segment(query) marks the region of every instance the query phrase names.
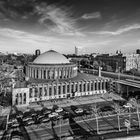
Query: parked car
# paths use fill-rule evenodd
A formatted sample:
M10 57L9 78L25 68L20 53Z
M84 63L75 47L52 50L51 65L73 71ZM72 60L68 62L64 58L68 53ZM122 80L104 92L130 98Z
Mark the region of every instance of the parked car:
M10 127L18 127L19 125L18 121L17 120L12 122L12 126Z
M57 117L58 117L58 113L54 112L53 112L47 116L50 118Z
M43 111L43 114L46 115L52 113L50 112L52 111L47 109Z
M32 117L31 116L27 116L23 118L23 122L25 122L32 119Z
M59 113L63 111L63 108L58 107L60 108L55 109L55 112Z
M83 113L83 109L81 108L77 108L75 111L76 114L80 114Z
M43 118L39 121L42 123L49 122L51 120L48 118Z
M27 125L31 125L35 123L32 119L29 120L24 123Z

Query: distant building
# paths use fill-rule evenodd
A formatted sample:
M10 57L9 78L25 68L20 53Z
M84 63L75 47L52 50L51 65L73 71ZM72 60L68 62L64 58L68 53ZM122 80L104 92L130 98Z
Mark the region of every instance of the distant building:
M128 71L132 69L136 69L140 71L140 54L138 53L135 53L131 54L125 54L126 60L126 71Z
M70 98L68 97L84 96L100 94L102 94L106 93L108 88L108 84L111 80L109 78L99 77L93 75L81 73L78 73L77 65L72 63L65 57L61 54L55 51L51 50L50 50L38 56L33 62L28 64L26 68L26 74L28 81L28 85L22 86L18 86L17 88L16 84L14 90L13 88L12 99L12 104L14 105L22 106L26 105L27 106L32 103L34 102L45 101L53 99Z
M93 63L94 62L96 61L103 69L103 70L110 71L118 72L120 68L120 71L125 71L126 65L126 57L125 57L120 53L118 51L116 53L118 54L114 55L111 55L111 56L108 54L104 54L98 55L92 58Z
M77 57L78 53L78 49L75 45L75 54Z
M137 49L136 52L136 54L140 54L140 49Z
M42 52L38 49L36 50L35 51L35 55L36 57L40 55L41 53Z

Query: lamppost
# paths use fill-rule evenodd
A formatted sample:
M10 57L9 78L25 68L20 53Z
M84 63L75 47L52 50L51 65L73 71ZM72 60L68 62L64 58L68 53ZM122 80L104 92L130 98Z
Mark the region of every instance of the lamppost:
M119 108L117 113L118 123L118 127L119 131L121 131L120 126L120 116L119 118L120 114L120 108Z
M119 66L118 77L118 83L120 79L120 68ZM119 87L119 83L116 85L118 85L117 90L118 88L118 94L120 92Z
M120 79L120 68L122 67L119 67L118 78L119 81Z

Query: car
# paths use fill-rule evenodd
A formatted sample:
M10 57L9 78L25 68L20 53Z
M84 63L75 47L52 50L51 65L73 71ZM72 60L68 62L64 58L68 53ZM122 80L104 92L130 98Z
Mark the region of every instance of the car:
M16 121L14 122L13 122L11 127L18 127L19 125L20 124Z
M42 123L49 122L51 120L48 118L43 118L39 121Z
M27 126L28 125L31 125L35 123L31 118L30 120L29 120L25 122Z
M52 113L50 112L52 111L47 109L43 111L43 114L46 115Z
M63 111L63 108L58 107L60 108L55 109L55 112L59 113Z
M81 108L77 108L75 111L76 115L77 114L83 113L83 109Z
M11 140L21 140L21 136L17 135L13 136L12 136Z
M23 120L23 122L25 122L32 119L32 117L30 116L26 117L24 117Z
M58 117L58 113L54 112L53 112L47 116L50 118L57 117Z
M39 115L37 119L39 120L45 117L45 115Z

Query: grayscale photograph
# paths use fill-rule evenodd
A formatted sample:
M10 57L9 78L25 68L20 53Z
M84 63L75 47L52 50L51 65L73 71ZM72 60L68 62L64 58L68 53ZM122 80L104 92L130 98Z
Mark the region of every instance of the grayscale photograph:
M0 140L140 140L140 0L0 0Z

